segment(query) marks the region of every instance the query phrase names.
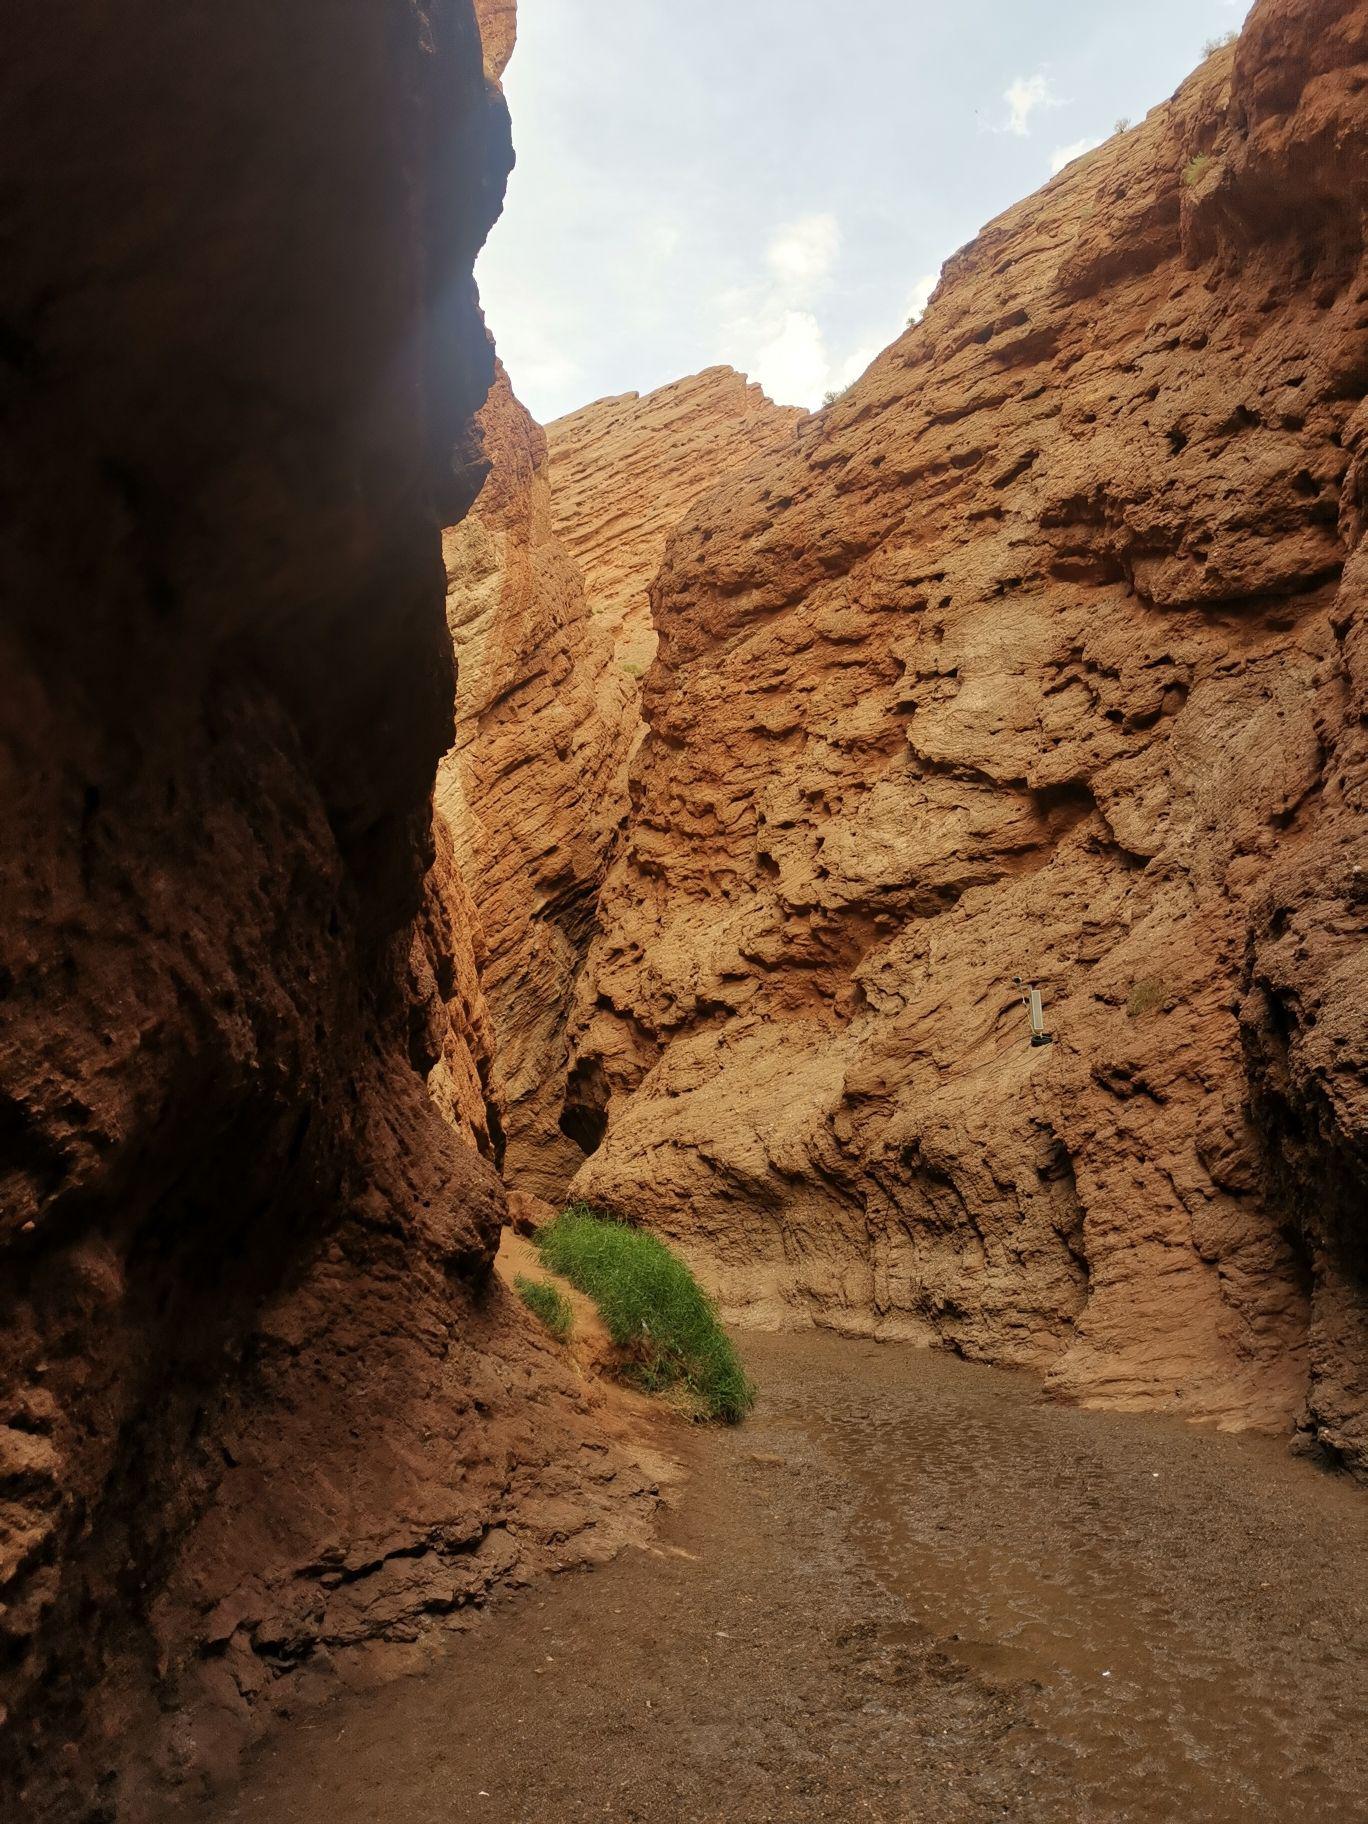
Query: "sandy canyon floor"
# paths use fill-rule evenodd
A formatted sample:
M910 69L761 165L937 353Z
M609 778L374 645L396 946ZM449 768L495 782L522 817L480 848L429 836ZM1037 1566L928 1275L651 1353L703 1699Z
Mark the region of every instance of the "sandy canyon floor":
M1036 1380L929 1353L808 1334L743 1339L762 1403L745 1427L683 1434L692 1475L655 1548L529 1593L454 1646L439 1670L336 1704L278 1737L233 1798L185 1815L185 1824L539 1824L578 1817L666 1824L787 1824L791 1821L1164 1820L1368 1820L1368 1503L1349 1483L1289 1457L1275 1440L1198 1431L1171 1421L1087 1412L1043 1400Z

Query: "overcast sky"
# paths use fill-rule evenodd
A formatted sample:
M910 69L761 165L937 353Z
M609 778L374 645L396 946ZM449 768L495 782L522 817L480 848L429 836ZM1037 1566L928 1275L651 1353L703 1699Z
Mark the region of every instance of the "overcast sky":
M1065 160L1167 97L1199 60L1203 41L1240 25L1249 0L519 0L518 45L505 79L518 158L505 208L477 268L488 318L517 393L543 423L604 394L649 389L719 361L744 370L780 402L811 405L858 374L924 301L942 261L995 214L1045 181Z

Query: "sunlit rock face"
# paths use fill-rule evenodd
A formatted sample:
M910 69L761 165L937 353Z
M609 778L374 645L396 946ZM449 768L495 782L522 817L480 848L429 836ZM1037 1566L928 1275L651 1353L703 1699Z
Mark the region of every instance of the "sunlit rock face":
M22 0L1 73L7 178L0 204L5 461L0 638L0 1475L0 1814L31 1821L146 1816L158 1782L223 1773L270 1712L423 1649L500 1581L606 1548L623 1504L581 1469L587 1403L485 1278L504 1212L486 1094L490 1048L464 891L430 805L437 760L451 740L453 669L443 606L440 526L458 521L482 479L469 432L494 370L470 275L511 159L506 112L486 78L470 0L339 0L326 12L297 0L185 9L144 1L42 8Z
M647 675L627 834L608 875L573 1017L569 1076L595 1140L575 1190L677 1237L742 1316L945 1342L968 1355L1042 1369L1061 1393L1243 1424L1302 1425L1333 1455L1368 1470L1368 1370L1364 1292L1368 855L1362 566L1368 9L1347 0L1262 0L1236 48L1217 51L1172 99L994 222L948 265L929 309L844 396L705 494L671 537L651 597L660 655ZM1052 1043L1033 1047L1016 977L1041 985Z
M660 567L669 534L696 500L759 452L791 445L807 412L771 403L761 388L727 366L707 369L643 396L633 393L603 399L555 421L546 429L552 477L552 518L556 533L580 570L595 623L611 638L614 656L630 678L644 671L655 655L656 643L651 617L650 588ZM626 687L635 711L639 693Z
M442 764L437 800L477 903L484 944L482 980L494 1032L492 1092L501 1112L507 1182L551 1200L560 1197L600 1129L579 1079L567 1082L566 1022L580 968L596 926L597 894L627 810L627 763L641 736L640 686L655 647L648 595L670 529L702 490L757 451L793 436L803 412L777 406L730 368L716 368L648 394L604 399L542 430L522 407L502 370L479 419L479 444L490 471L470 516L445 534L449 622L458 661L456 744Z

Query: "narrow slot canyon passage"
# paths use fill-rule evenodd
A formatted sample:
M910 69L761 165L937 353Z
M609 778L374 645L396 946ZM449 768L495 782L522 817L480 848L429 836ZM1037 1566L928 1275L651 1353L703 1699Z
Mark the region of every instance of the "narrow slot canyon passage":
M741 1429L664 1429L692 1473L656 1541L588 1575L569 1575L510 1599L423 1675L327 1706L265 1752L231 1801L175 1813L176 1824L530 1824L577 1817L689 1824L785 1824L832 1819L964 1824L993 1819L1204 1820L1207 1824L1368 1819L1368 1518L1360 1493L1261 1437L1211 1434L1162 1418L1092 1412L1046 1400L1037 1379L927 1352L815 1334L746 1336L742 1352L764 1398Z
M1368 0L995 0L941 9L892 0L348 0L23 0L0 68L0 1597L0 1824L1368 1824Z

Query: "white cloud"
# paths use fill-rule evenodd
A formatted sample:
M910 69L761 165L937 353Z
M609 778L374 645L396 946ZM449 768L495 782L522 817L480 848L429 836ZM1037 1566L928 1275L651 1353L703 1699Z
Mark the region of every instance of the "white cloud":
M1102 143L1101 139L1096 137L1085 137L1067 145L1058 147L1051 153L1050 168L1052 175L1058 174L1066 165Z
M816 406L829 384L830 360L820 327L810 311L789 310L784 312L773 330L755 351L748 370L775 401Z
M906 316L909 321L919 320L924 313L932 293L939 280L940 274L939 270L924 274L917 280L909 297Z
M681 229L672 222L658 222L647 227L642 234L643 243L650 256L659 261L667 261L678 250L682 237Z
M766 248L766 262L777 283L787 294L805 298L822 285L835 264L840 242L839 224L829 212L805 216L776 230Z
M864 322L857 342L844 339L832 346L831 327L819 302L834 278L840 243L839 223L831 215L812 215L776 228L765 245L766 276L747 286L729 288L715 295L717 357L742 369L779 403L818 407L828 392L841 392L864 372L880 351L902 333L908 320L920 317L939 278L939 269L919 275L906 295L906 303L883 333L877 323Z
M1020 136L1027 136L1031 130L1031 117L1038 109L1059 107L1062 103L1052 94L1048 77L1039 71L1028 77L1017 76L1005 91L1003 98L1008 107L1008 119L1004 131Z
M879 353L884 345L879 343L869 342L859 347L835 366L830 390L842 390L860 377Z
M521 309L506 305L498 311L498 352L505 365L519 399L539 399L545 395L573 394L580 384L581 365L566 352L540 304L534 303Z
M749 285L730 288L716 297L723 355L756 379L775 401L816 407L825 392L843 383L813 308L833 277L840 246L840 226L832 213L813 213L776 226L765 245L763 274Z
M829 392L841 392L858 379L881 351L883 343L865 342L843 357L833 354L815 317L807 311L787 311L777 332L759 349L747 371L775 401L817 407Z

